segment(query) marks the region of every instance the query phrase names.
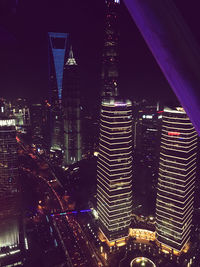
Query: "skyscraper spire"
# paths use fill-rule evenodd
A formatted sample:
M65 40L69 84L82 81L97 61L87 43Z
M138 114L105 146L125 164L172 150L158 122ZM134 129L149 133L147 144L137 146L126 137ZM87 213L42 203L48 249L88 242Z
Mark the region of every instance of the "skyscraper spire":
M119 68L119 23L118 18L119 20L120 0L106 0L105 2L106 6L105 17L104 43L103 51L102 74L101 72L102 86L102 96L109 96L113 97L118 95L118 86L119 72L118 74Z
M67 65L77 65L76 61L73 54L72 46L70 46L69 56L67 61L66 64Z

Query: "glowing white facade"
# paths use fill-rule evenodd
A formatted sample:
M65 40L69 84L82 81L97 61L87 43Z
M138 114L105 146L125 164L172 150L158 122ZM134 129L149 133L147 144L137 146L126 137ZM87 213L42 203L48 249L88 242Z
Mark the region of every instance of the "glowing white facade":
M114 241L128 235L128 229L131 222L132 200L132 103L128 100L118 100L114 98L102 100L101 114L100 133L99 150L97 166L97 210L98 212L100 229L109 241Z
M19 191L18 171L17 150L16 132L15 125L15 120L11 119L0 119L0 247L15 246L19 246L19 218L20 214L19 203L20 198Z
M190 238L191 225L192 221L194 197L194 187L196 175L197 136L197 133L186 114L182 108L178 108L174 110L164 109L163 116L161 139L158 186L156 208L156 231L157 239L160 243L178 251L180 251L189 240Z

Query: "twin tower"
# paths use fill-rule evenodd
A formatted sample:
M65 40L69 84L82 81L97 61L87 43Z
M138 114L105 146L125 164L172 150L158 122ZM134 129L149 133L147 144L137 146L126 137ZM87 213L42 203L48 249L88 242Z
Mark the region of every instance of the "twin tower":
M180 108L173 109L165 108L162 114L162 124L157 189L156 212L156 238L157 242L162 248L180 253L187 245L190 239L194 204L195 183L197 163L197 149L198 137L197 133L184 110ZM97 166L97 207L100 229L108 244L113 245L117 242L122 241L128 237L132 211L132 184L132 169L134 169L133 159L134 155L132 147L132 105L130 101L117 100L116 98L111 98L102 100L101 115L99 150Z
M127 237L131 222L132 206L132 174L133 164L132 129L133 121L132 112L133 108L131 101L120 99L118 95L118 68L119 40L118 24L120 0L106 0L106 17L102 69L102 96L100 124L99 151L97 165L97 207L100 230L110 245ZM156 209L156 236L158 243L162 246L178 252L182 251L189 241L190 237L194 204L194 185L196 176L197 144L197 134L185 111L181 108L175 109L165 109L162 115L162 124L158 178ZM66 55L68 34L49 33L50 57L50 78L52 111L51 116L52 127L51 150L56 151L64 151L64 161L67 166L81 159L80 106L80 93L78 88L77 65L71 49L66 61Z
M106 13L104 43L102 70L102 96L103 98L101 106L100 127L99 150L97 165L97 207L100 230L109 245L112 245L121 240L127 239L131 222L132 206L132 173L133 165L132 128L133 124L132 111L133 109L131 101L120 99L118 95L119 45L119 23L120 1L114 0L106 0ZM196 174L197 160L197 146L198 138L197 133L184 110L181 108L171 109L165 108L162 114L162 126L160 146L160 152L158 176L156 210L156 239L159 246L166 248L172 251L179 252L183 250L189 242L191 234L192 219L194 207L194 190Z

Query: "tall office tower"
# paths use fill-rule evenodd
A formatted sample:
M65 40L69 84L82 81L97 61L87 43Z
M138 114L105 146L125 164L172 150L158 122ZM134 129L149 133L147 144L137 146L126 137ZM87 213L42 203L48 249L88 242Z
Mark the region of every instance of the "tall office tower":
M162 114L158 110L156 105L149 105L142 103L142 106L139 106L139 109L134 119L134 156L136 164L134 170L135 174L133 183L134 185L134 191L133 195L137 201L137 207L139 202L142 206L141 208L146 207L145 211L138 210L138 212L145 212L145 215L155 214L155 206L157 190L158 168L159 160L159 156L160 142Z
M45 132L47 125L47 115L45 111L45 105L42 104L44 103L35 103L30 106L31 130L31 132L32 138L34 143L39 144L46 142L45 137Z
M73 55L72 46L69 53L69 56L64 68L63 90L62 95L62 101L64 120L64 162L63 160L64 165L69 165L75 163L80 160L82 156L81 145L81 133L80 108L80 100L79 79L78 66L75 59Z
M146 165L151 166L148 168L154 169L154 172L158 161L160 134L161 120L162 116L162 112L158 111L156 106L145 106L141 108L140 108L138 113L137 116L137 123L135 131L136 133L134 137L134 141L135 147Z
M162 246L168 247L176 251L181 251L189 240L190 236L193 212L194 196L194 188L196 173L197 143L197 133L184 110L182 108L170 109L165 108L163 114L160 153L159 172L156 207L156 231L157 239Z
M17 153L16 131L15 126L15 119L5 119L0 118L0 247L6 247L10 246L10 250L11 249L19 245L19 214L20 216L19 204L20 198L18 176Z
M64 63L66 51L68 37L68 33L62 33L48 32L49 42L49 78L51 94L51 150L54 151L58 150L62 150L62 114L61 107L62 87L63 79Z
M100 230L107 239L108 242L112 242L124 238L128 235L128 230L131 222L132 200L132 103L128 100L120 100L116 98L108 98L102 100L101 113L100 133L99 150L97 165L97 208L99 219Z
M106 5L105 24L104 44L103 51L103 58L101 78L102 80L102 96L117 96L118 94L118 79L119 73L118 75L119 67L119 21L118 23L119 16L120 4L120 0L105 0Z

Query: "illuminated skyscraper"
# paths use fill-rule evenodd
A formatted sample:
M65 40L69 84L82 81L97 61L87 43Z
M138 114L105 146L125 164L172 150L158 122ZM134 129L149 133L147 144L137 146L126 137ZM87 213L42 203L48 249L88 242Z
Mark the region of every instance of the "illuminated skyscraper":
M81 152L81 134L80 111L80 100L79 81L78 66L73 55L72 47L69 53L69 57L65 65L64 70L63 89L62 100L64 120L64 164L69 165L78 161L81 160L82 153Z
M17 151L16 133L15 124L15 120L11 119L0 119L0 247L17 247L19 244L19 217L20 213L19 206L19 187L18 176Z
M101 114L100 133L99 150L97 166L97 210L98 212L100 229L110 243L111 242L126 237L128 234L128 229L131 222L132 200L132 103L128 100L120 100L113 98L102 100Z
M103 57L102 72L101 76L102 80L102 96L117 96L118 94L118 79L119 73L118 75L119 67L119 20L120 0L105 0L106 5L105 24L104 42L103 53Z
M196 174L197 142L197 134L185 111L181 108L175 109L164 109L162 120L161 146L160 149L159 175L158 182L156 209L156 229L157 239L161 244L178 251L182 250L186 243L189 241L190 237L193 211L194 197L194 189Z
M64 64L68 37L68 33L60 33L48 32L49 42L49 79L51 94L51 150L55 151L56 150L62 150L62 117L61 106L62 88L63 78Z

